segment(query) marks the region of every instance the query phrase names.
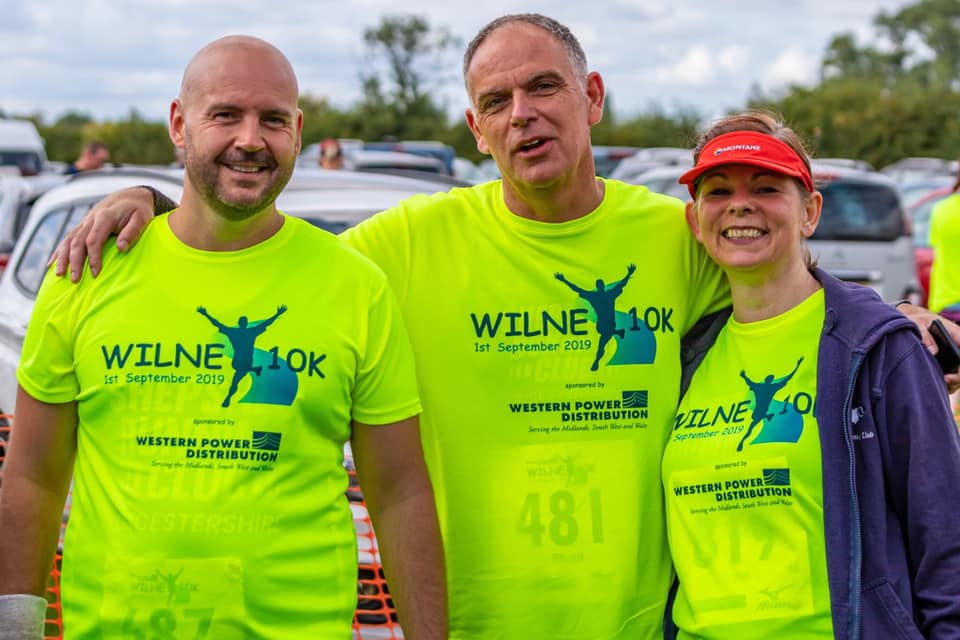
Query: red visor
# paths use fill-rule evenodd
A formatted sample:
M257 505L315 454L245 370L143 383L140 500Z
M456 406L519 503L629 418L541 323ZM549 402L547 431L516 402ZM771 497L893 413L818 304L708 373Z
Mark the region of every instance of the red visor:
M695 182L704 173L718 166L732 164L744 164L759 167L798 178L810 192L814 190L813 181L810 173L801 157L787 144L770 135L752 131L737 131L718 136L705 145L700 154L696 166L679 177L679 183L687 185L692 198L696 196Z

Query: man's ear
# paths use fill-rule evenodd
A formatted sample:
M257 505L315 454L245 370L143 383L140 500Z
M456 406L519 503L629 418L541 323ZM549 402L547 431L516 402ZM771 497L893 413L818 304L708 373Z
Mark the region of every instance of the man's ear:
M169 111L169 135L171 140L176 147L184 149L184 118L182 105L179 99L175 99L171 103Z
M302 144L302 140L303 114L302 110L298 108L296 116L296 141L295 154L299 155L301 150Z
M602 119L605 96L605 87L601 76L596 72L590 72L586 79L586 93L590 103L589 112L589 124L591 127L596 124Z
M475 114L472 108L468 108L465 112L465 115L468 126L476 141L478 151L486 155L490 155L489 147L479 129Z

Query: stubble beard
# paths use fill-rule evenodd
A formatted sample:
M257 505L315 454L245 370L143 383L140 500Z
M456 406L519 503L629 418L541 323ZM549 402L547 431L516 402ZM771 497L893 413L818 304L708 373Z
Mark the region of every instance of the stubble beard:
M206 160L193 147L189 140L185 140L185 170L191 184L207 206L228 220L236 222L247 220L271 205L286 186L293 172L293 163L283 166L276 162L274 157L266 151L251 153L228 151L211 160ZM224 169L224 156L231 155L235 161L241 153L245 160L268 161L268 171L273 171L273 178L262 190L259 194L240 200L228 200L226 194L221 191L219 183L220 172Z

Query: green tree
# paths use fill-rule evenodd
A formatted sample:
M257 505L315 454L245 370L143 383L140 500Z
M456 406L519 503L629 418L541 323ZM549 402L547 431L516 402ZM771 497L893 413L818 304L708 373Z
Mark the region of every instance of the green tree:
M932 86L957 88L960 80L960 3L956 0L922 0L903 8L894 14L881 13L875 18L874 23L891 46L894 54L901 56L901 65L904 71L908 71L919 80ZM911 43L918 40L928 51L919 51Z
M447 28L433 28L425 18L419 15L383 17L380 24L364 31L364 41L367 48L368 70L361 72L363 99L357 111L362 120L358 123L364 138L375 140L390 134L399 138L417 138L430 137L445 128L447 123L445 105L435 97L436 91L448 77L442 70L451 68L448 53L460 47L460 41Z
M136 110L131 110L126 119L99 123L89 123L83 130L84 141L97 140L104 142L110 151L113 164L154 164L163 165L171 163L174 159L174 147L169 137L167 123L146 121Z
M754 95L749 106L770 108L782 113L814 143L817 155L861 158L879 168L907 156L957 157L960 146L960 128L956 116L960 101L960 5L957 0L921 0L894 13L880 12L874 19L877 35L877 46L859 46L850 33L835 35L827 48L821 64L821 83L813 88L793 87L777 98Z

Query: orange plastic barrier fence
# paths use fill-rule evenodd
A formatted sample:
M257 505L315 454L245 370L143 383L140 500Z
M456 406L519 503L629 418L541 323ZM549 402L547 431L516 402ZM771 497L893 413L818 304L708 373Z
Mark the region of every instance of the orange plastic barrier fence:
M354 615L353 636L355 640L392 640L404 638L383 573L379 560L379 549L352 464L347 467L350 478L350 488L347 493L353 514L361 560L359 564L357 608ZM44 640L63 640L63 622L60 593L60 571L62 556L57 552L48 580L46 597L48 602ZM0 414L0 488L2 488L3 464L13 420L13 415ZM66 524L61 529L61 544Z

